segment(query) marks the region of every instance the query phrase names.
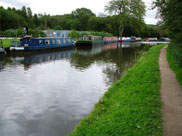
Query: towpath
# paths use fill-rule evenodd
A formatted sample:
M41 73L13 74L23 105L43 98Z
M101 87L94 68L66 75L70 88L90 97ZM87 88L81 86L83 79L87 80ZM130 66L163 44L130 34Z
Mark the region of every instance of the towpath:
M159 60L159 64L161 73L161 96L163 105L162 108L162 117L164 122L163 125L163 136L182 136L182 89L179 84L176 78L175 74L169 67L166 57L166 50L167 46L165 46L161 51Z

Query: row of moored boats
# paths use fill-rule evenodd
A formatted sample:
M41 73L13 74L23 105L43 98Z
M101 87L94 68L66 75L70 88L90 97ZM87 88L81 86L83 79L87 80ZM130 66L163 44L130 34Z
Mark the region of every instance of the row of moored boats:
M4 49L8 52L11 51L31 51L35 50L52 49L63 48L67 47L82 46L86 46L90 45L106 43L115 42L132 42L139 41L143 40L139 37L125 37L121 38L115 37L111 37L93 36L85 36L78 38L79 39L75 41L71 38L52 38L48 37L42 38L34 38L30 36L27 35L23 37L25 38L20 39L20 41L12 41L10 47ZM3 52L4 50L2 40L0 40L0 52ZM154 40L156 40L155 38Z

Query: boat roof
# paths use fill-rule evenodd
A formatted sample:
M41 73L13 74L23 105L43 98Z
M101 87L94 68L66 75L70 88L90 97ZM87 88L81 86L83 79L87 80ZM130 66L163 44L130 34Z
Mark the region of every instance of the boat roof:
M73 39L70 37L65 38L59 37L40 37L36 38L28 37L25 37L21 39L24 39L28 38L40 40L43 39L41 40L54 39Z

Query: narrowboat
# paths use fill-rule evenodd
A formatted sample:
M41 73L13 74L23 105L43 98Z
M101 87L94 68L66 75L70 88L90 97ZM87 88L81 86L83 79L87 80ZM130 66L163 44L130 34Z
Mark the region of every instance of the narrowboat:
M123 38L120 37L118 41L121 42L131 42L132 41L130 37L121 37Z
M118 41L118 37L103 37L104 43L119 42Z
M20 39L20 42L14 41L12 41L12 45L9 47L9 51L32 51L48 49L53 49L67 47L73 47L75 45L73 40L71 39L73 38L51 38L47 37L43 38L33 38L30 36L25 36L24 38Z
M79 37L79 38L76 42L76 46L83 46L96 44L100 43L98 44L103 43L104 43L104 42L101 36L82 36L84 37Z

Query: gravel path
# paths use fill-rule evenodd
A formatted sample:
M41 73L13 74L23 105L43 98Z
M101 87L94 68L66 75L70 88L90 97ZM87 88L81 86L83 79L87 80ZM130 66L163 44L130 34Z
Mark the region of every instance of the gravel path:
M159 60L159 64L161 73L161 96L163 104L162 110L163 122L164 120L163 127L163 136L182 136L182 89L179 84L175 76L175 74L169 67L166 57L166 50L167 46L165 46L161 51Z

